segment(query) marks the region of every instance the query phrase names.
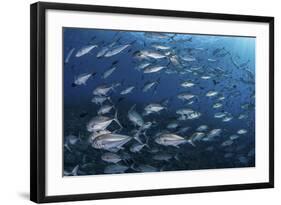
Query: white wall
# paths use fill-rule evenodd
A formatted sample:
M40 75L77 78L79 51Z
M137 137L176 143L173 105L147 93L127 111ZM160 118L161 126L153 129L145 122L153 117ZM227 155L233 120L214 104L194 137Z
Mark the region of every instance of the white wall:
M34 2L29 0L12 0L1 2L0 13L0 21L1 25L0 38L0 105L0 171L0 204L32 204L28 201L29 185L29 4ZM280 159L281 152L278 148L281 144L280 138L281 128L277 123L281 121L280 112L281 95L278 89L281 85L281 81L277 78L281 78L281 74L278 68L280 65L280 58L277 58L281 48L280 41L281 26L280 22L281 16L280 7L277 0L254 0L256 1L236 0L229 1L223 0L192 0L194 1L172 0L168 1L152 0L98 0L92 1L88 0L84 0L83 3L88 4L95 4L119 6L139 7L193 11L243 14L252 15L264 15L275 16L275 45L276 59L275 63L276 95L276 107L275 111L276 129L275 139L276 173L276 188L274 189L211 193L139 198L106 200L91 202L77 202L83 204L136 204L209 204L226 204L230 205L245 204L265 204L276 201L281 198L280 177L281 168ZM69 0L64 2L79 3L79 1L73 1Z

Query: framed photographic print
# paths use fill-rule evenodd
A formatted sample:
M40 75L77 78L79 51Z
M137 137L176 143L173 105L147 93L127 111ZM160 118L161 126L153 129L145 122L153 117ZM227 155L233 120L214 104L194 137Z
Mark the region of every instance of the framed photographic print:
M274 86L274 17L268 17L162 10L39 2L31 5L31 184L31 200L38 203L51 202L115 198L218 191L269 188L274 187Z

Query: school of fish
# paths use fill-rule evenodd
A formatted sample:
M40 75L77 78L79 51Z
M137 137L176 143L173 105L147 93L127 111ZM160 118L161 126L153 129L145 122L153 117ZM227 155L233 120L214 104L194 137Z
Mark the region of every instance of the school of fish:
M88 101L95 111L79 110L79 115L74 117L81 125L79 132L65 130L64 143L64 176L142 172L151 172L235 167L252 166L254 162L255 149L252 144L244 144L249 134L253 133L254 126L253 117L255 110L255 73L250 64L252 60L244 59L227 48L227 46L213 47L196 46L197 35L174 34L153 32L140 32L128 40L125 31L103 31L113 33L110 41L100 40L96 37L76 47L71 47L66 50L64 62L65 70L76 61L83 62L86 58L95 61L103 61L107 63L107 68L102 70L93 67L90 72L77 71L74 75L70 87L76 93L81 89L86 88L91 90L91 95ZM114 77L122 67L122 58L118 56L126 56L126 60L131 59L133 67L128 68L134 70L139 80L134 84L126 82L132 76L124 76L118 80ZM159 88L175 87L177 93L167 97L154 101L153 96L161 96ZM136 93L140 95L149 96L152 100L144 104L127 100ZM222 161L233 161L226 166L220 162L217 152L223 157ZM241 99L242 94L241 85L249 94ZM173 75L179 77L179 81L169 80ZM92 81L99 81L98 85L91 87ZM231 107L238 107L238 111L233 112ZM207 102L209 106L202 106L202 102ZM228 66L224 68L224 62L228 62ZM232 126L239 122L239 127ZM235 75L238 71L242 75ZM211 156L215 162L210 161Z

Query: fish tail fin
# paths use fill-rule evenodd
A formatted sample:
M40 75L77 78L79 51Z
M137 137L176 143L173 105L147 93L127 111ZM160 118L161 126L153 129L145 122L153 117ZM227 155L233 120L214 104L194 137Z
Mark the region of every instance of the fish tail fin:
M118 110L116 110L114 118L114 121L120 126L121 130L123 127L118 119Z
M65 143L64 146L69 152L73 152L72 151L68 144Z
M149 139L149 138L145 133L146 139L146 141L144 145L145 146L150 149L152 148L148 145Z
M130 167L131 169L138 172L139 171L136 167L136 161L132 159L133 162Z
M144 144L143 145L149 149L151 149L151 147L146 143Z
M115 89L122 84L119 83L116 83L112 85L111 89L115 92L117 91Z
M134 161L130 167L132 170L137 171L138 171L135 167L135 163Z
M72 174L70 175L77 176L78 171L79 167L79 165L78 165L74 167L71 173Z
M140 144L144 144L143 143L140 139L138 135L133 137L137 142L139 142Z
M178 152L174 157L175 160L180 161Z
M193 147L197 147L196 146L193 141L194 140L190 139L186 142L190 143Z

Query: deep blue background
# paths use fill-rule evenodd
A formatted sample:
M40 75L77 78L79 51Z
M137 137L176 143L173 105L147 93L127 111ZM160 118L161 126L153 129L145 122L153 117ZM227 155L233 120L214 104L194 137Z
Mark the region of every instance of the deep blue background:
M185 107L182 101L176 98L176 95L183 91L187 91L198 96L197 101L189 107L202 113L200 119L181 122L181 127L190 126L192 129L185 135L190 136L199 125L206 124L212 129L219 128L223 129L223 138L236 133L238 129L248 129L247 135L241 137L235 147L229 150L219 150L213 164L206 166L203 164L196 167L189 167L185 169L227 167L254 166L254 156L251 157L248 164L230 163L224 160L223 155L228 152L235 153L235 158L230 159L235 161L242 156L247 156L247 153L254 148L255 138L255 109L246 110L241 108L241 105L246 103L255 104L255 99L250 96L254 95L255 85L243 82L240 78L245 78L246 73L245 69L255 74L255 37L243 37L184 34L177 34L175 39L179 40L190 39L192 36L192 42L180 43L171 45L178 51L178 56L190 48L204 48L203 52L198 51L193 55L204 60L200 62L190 62L189 67L204 66L206 76L208 73L208 67L220 67L228 73L228 76L218 76L209 80L203 80L189 73L182 75L177 73L171 74L167 74L163 71L150 74L144 74L134 68L139 64L133 57L132 54L147 47L151 43L155 43L169 45L168 39L158 40L147 37L144 32L124 32L117 34L117 31L106 30L71 28L64 28L64 47L64 59L72 48L76 48L68 63L64 64L64 111L65 135L72 134L78 135L82 133L87 138L86 124L90 118L96 115L96 111L100 107L90 102L93 96L92 93L96 86L103 84L110 84L120 82L125 82L122 86L118 87L116 91L109 93L115 103L120 96L120 91L133 84L137 88L130 94L125 96L125 100L118 105L119 114L119 118L122 123L128 124L127 113L133 104L137 104L137 112L142 113L143 107L149 103L155 103L160 102L166 99L171 99L168 110L155 117L155 119L162 119L155 131L165 129L166 124L177 118L175 112L179 108ZM119 43L124 44L137 40L132 46L121 53L115 56L108 58L96 58L96 55L100 48L116 39L116 35L121 38ZM213 109L214 99L204 96L208 90L215 90L227 98L222 102L224 105L222 109ZM87 81L87 85L71 87L75 77L81 73L97 72L97 75ZM160 77L160 83L154 96L152 91L144 93L140 90L146 82L159 79ZM78 58L74 56L79 49L88 44L95 44L101 47L93 49L90 53ZM231 122L223 122L219 119L213 117L215 113L223 110L229 112L235 117ZM111 67L111 63L118 60L117 68L111 76L106 79L101 78L102 74ZM217 48L221 48L224 47L231 54L220 58L214 57L212 53ZM184 80L193 80L197 83L194 87L186 89L181 87L180 84ZM237 69L231 61L232 57L239 65L248 62L246 68ZM237 120L238 115L243 113L249 114L249 118L245 120ZM210 62L206 60L207 58L218 59L218 62ZM79 118L80 113L87 113L86 118ZM75 165L76 162L65 163L66 167ZM216 159L221 159L220 165L215 164ZM150 116L147 116L144 121L152 120ZM213 79L220 83L214 86ZM238 92L238 96L233 96L234 92Z

